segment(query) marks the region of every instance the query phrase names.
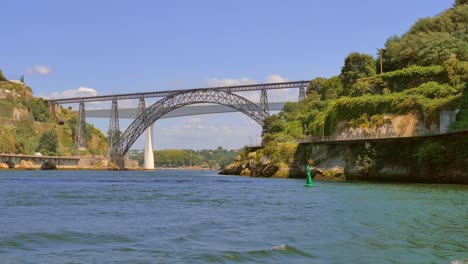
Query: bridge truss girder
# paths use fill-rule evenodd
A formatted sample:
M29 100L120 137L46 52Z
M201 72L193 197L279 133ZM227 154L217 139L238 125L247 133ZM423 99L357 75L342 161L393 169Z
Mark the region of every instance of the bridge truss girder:
M245 114L261 125L263 125L264 119L270 114L266 111L256 104L239 95L226 91L203 89L186 91L173 94L166 97L147 108L140 114L136 118L125 131L120 138L119 142L114 146L111 152L111 157L112 161L122 168L123 166L123 157L138 138L146 129L162 116L175 109L188 105L200 103L211 103L225 105L233 108Z

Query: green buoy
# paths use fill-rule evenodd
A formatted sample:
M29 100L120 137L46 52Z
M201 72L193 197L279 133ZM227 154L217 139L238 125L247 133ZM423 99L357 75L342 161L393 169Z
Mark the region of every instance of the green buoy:
M311 167L310 163L313 163L311 162L313 161L309 160L306 168L307 174L307 178L306 182L304 186L307 187L313 187L314 185L312 179L311 173L310 171Z

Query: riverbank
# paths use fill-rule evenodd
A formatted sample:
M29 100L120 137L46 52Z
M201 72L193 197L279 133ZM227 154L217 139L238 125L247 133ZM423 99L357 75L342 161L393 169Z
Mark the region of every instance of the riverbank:
M219 174L252 176L257 177L306 178L306 173L305 169L307 160L313 160L317 169L324 174L314 176L314 180L337 181L363 181L396 182L463 184L468 184L468 139L465 134L447 134L438 136L414 138L399 138L383 140L336 142L326 142L304 143L298 144L295 149L292 161L288 164L277 165L270 162L255 160L255 152L250 152L241 160L234 162Z

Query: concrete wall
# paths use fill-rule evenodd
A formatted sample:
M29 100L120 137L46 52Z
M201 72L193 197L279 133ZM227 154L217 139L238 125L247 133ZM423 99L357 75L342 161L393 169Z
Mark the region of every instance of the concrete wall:
M35 169L39 169L43 163L49 161L54 163L59 169L76 168L76 167L80 159L69 157L70 158L64 157L38 156L18 155L0 154L0 163L13 163L15 168Z
M294 161L291 165L290 177L305 177L305 166L308 159L315 160L317 169L330 170L337 167L342 169L347 180L397 181L432 183L447 183L468 184L468 132L438 136L390 140L356 141L338 144L330 143L315 143L299 144Z

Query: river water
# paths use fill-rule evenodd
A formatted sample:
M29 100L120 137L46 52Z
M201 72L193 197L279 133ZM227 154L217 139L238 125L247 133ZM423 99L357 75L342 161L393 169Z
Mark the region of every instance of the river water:
M458 263L468 263L468 186L413 184L386 184L355 182L339 183L315 182L316 187L308 188L303 186L305 180L252 178L235 176L218 176L213 172L187 171L6 171L0 172L0 263Z

